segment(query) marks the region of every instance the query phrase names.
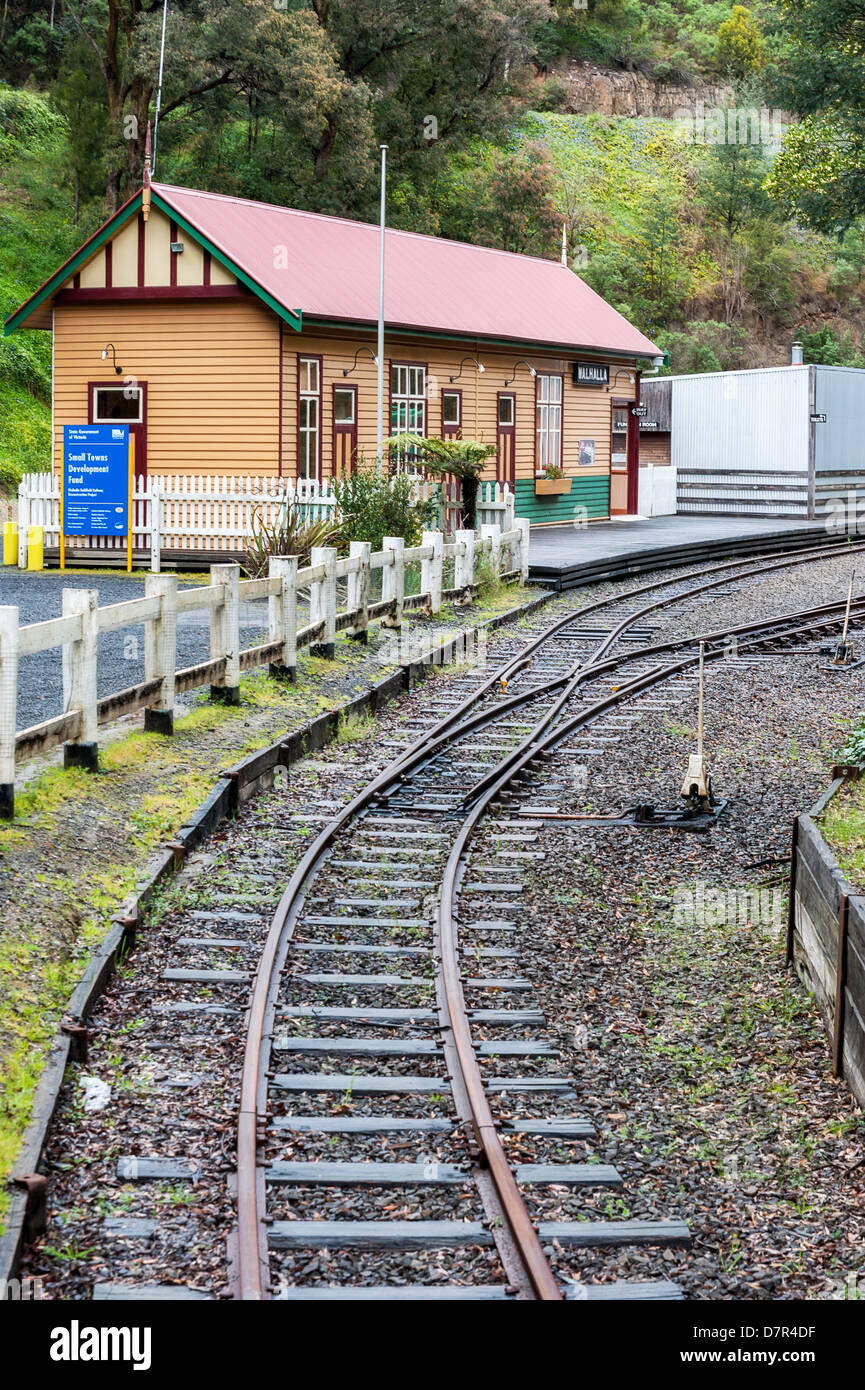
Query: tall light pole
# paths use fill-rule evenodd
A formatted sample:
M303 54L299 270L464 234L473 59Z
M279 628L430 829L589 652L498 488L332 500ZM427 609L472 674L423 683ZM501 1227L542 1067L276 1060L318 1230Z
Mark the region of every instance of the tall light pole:
M156 164L158 129L162 90L166 27L168 0L163 0L163 9L160 54L153 140L153 148L151 172L155 173Z
M380 227L378 332L377 339L377 471L380 476L383 468L384 410L384 288L385 254L386 198L386 159L388 146L382 143L381 147Z

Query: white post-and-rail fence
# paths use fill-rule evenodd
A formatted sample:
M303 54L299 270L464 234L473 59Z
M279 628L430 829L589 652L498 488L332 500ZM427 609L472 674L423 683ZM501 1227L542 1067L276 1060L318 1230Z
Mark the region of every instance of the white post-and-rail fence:
M298 650L306 646L332 657L336 633L344 631L364 642L372 620L397 629L409 609L438 614L444 601L469 602L477 586L480 557L490 555L489 570L504 580L528 578L529 521L522 519L508 531L486 522L479 533L459 529L450 543L440 531L424 532L420 546L406 548L402 538L384 538L382 551L373 553L369 542L351 542L349 557L339 558L335 547L313 547L310 564L299 570L297 556L271 557L266 578L242 580L238 563L213 564L210 585L178 591L176 575L146 574L144 596L100 608L97 589L64 588L62 616L20 627L17 606L0 606L0 817L13 816L15 765L64 743L64 765L97 770L99 726L143 709L145 730L173 734L176 695L209 684L212 699L239 704L240 673L269 663L273 674L294 678ZM17 696L19 659L62 646L63 713L23 730L17 730ZM98 635L140 624L145 626L144 681L99 699L97 687ZM209 609L210 659L178 671L176 663L177 614L204 608ZM243 650L240 645L240 603L268 599L268 641ZM421 564L421 591L405 595L405 568L410 563ZM298 627L298 591L309 591L309 622ZM382 570L381 600L370 602L371 574ZM337 583L346 582L347 608L338 611ZM445 562L453 560L453 587L444 589Z
M135 478L132 501L133 553L148 555L150 571L158 574L163 557L182 558L183 552L198 556L222 555L226 558L244 553L257 527L277 525L282 508L298 504L307 522L335 519L338 508L331 480L317 481L229 475L181 476L155 475ZM60 479L54 473L33 473L24 475L18 490L18 567L27 568L27 540L29 527L42 527L45 548L60 548ZM414 482L414 501L435 504L434 526L451 537L459 520L461 485L457 480L433 481L418 478ZM497 522L506 531L515 525L515 498L507 485L489 481L478 488L476 526ZM67 553L72 556L78 550L126 553L126 536L67 537Z

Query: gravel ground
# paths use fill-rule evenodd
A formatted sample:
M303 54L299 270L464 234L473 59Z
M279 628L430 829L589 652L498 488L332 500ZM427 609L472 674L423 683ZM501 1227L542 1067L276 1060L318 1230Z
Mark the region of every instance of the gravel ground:
M62 588L97 589L102 607L144 595L144 576L107 577L103 574L84 576L47 571L31 575L10 567L0 571L0 604L19 606L19 620L22 625L50 619L62 613ZM60 648L22 658L19 671L17 726L21 730L63 712L62 653ZM98 665L98 691L100 698L144 680L144 627L140 625L100 635ZM209 612L204 608L178 615L177 644L177 669L197 664L209 657ZM258 634L267 627L267 603L259 602L240 605L241 645L250 646L263 639ZM199 587L180 578L178 588L182 590Z
M545 1219L623 1217L686 1220L694 1236L691 1251L626 1250L602 1253L551 1250L561 1276L579 1281L673 1277L692 1299L777 1299L842 1298L844 1285L865 1273L865 1122L844 1085L831 1076L828 1045L813 1003L782 962L791 817L821 791L836 738L832 726L860 713L865 686L862 677L827 677L814 657L780 657L749 666L733 660L711 670L707 690L707 735L716 787L730 805L711 834L541 827L536 845L547 854L532 871L527 903L532 929L519 932L524 972L533 978L572 1070L580 1107L599 1127L598 1155L626 1178L623 1193L595 1198L547 1195L531 1203L534 1214ZM692 695L670 715L653 711L605 757L603 768L571 804L608 813L666 791L671 805L684 767L683 726L693 728L696 711Z
M862 1116L830 1070L827 1044L811 1000L783 967L784 873L792 817L821 790L842 730L860 713L865 677L828 677L816 655L755 661L730 659L708 671L706 733L715 783L729 807L708 836L543 823L530 817L538 804L610 813L641 800L675 804L696 721L694 682L686 678L641 698L639 722L612 715L595 723L481 829L460 898L461 920L503 920L468 939L518 952L516 958L472 954L471 972L525 976L531 992L467 986L469 1007L542 1009L547 1029L508 1030L506 1038L553 1041L558 1057L484 1057L499 1117L580 1115L595 1123L597 1138L571 1142L505 1137L511 1156L525 1162L612 1162L623 1176L622 1188L527 1187L530 1211L543 1220L680 1219L692 1228L691 1250L625 1246L600 1252L547 1247L564 1281L674 1278L690 1299L831 1299L865 1264L865 1171ZM52 1185L50 1232L26 1263L53 1298L85 1298L99 1279L178 1283L226 1297L225 1244L232 1218L224 1170L231 1165L245 984L165 983L165 966L248 969L283 881L323 817L438 711L448 689L465 688L466 680L445 678L383 716L372 737L335 747L297 769L287 790L262 797L217 838L168 900L98 1010L88 1071L113 1085L111 1107L87 1114L74 1076L70 1081L48 1151ZM305 913L351 917L360 909L341 900L372 884L382 925L350 930L300 921L296 940L427 946L428 931L407 925L434 900L437 857L395 847L368 880L327 867L313 884ZM275 1282L505 1282L494 1250L471 1247L452 1252L278 1252L271 1262ZM269 1211L279 1219L481 1219L473 1187L272 1188ZM715 628L845 595L849 563L839 558L812 570L790 570L650 621L670 634ZM305 1136L271 1127L269 1157L467 1161L457 1132L431 1136L419 1154L417 1138ZM358 953L315 968L296 950L280 996L283 1009L305 1004L429 1008L432 992L424 983L392 989L305 982L298 976L333 969L378 969L378 957ZM452 1117L448 1091L412 1096L282 1092L271 1086L273 1120L296 1113ZM195 1182L131 1182L116 1172L119 1156L192 1156L203 1165ZM277 1071L352 1071L351 1061L314 1059L286 1050L277 1053ZM439 785L463 791L483 769L482 759L463 750ZM441 1076L439 1058L388 1058L380 1073ZM117 1216L154 1218L158 1229L131 1243L111 1234ZM568 1091L524 1094L511 1083L535 1076L563 1082ZM558 599L542 618L617 590L607 587ZM523 890L511 900L483 888L497 873ZM236 940L233 946L183 944L192 935ZM490 660L516 638L512 633L491 643ZM307 1020L291 1021L298 1037L311 1035ZM729 898L759 887L763 898ZM478 1041L504 1034L479 1027ZM363 1036L389 1034L365 1024Z

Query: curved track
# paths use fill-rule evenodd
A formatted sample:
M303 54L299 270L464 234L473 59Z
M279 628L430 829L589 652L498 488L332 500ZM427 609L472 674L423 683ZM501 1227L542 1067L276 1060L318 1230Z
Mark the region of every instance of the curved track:
M763 575L838 555L836 550L820 548L780 560L727 562L647 584L590 604L545 629L435 722L325 826L299 862L272 919L254 983L248 1017L238 1132L236 1295L253 1301L271 1296L271 1251L319 1246L369 1249L495 1244L508 1283L493 1287L453 1286L453 1297L563 1298L544 1251L546 1239L583 1244L687 1242L687 1230L678 1223L559 1223L554 1232L534 1226L523 1194L527 1184L619 1185L618 1173L599 1164L511 1164L490 1097L503 1082L485 1073L485 1058L540 1058L553 1055L541 1037L521 1037L544 1021L530 1010L485 1008L492 995L508 998L524 993L528 983L515 976L466 975L469 957L508 963L517 953L495 944L515 929L512 918L475 917L485 901L505 902L510 884L474 882L469 850L492 812L508 813L530 787L531 771L579 732L659 687L690 678L703 640L707 663L728 657L732 640L740 658L830 634L844 624L843 600L761 621L614 652L657 609L678 605L691 614L704 596ZM271 1098L349 1093L405 1096L428 1094L436 1086L448 1090L466 1138L471 1169L427 1172L415 1164L359 1164L265 1161ZM284 1183L418 1185L431 1181L455 1186L472 1181L485 1213L483 1221L365 1223L273 1220L267 1195ZM442 1065L447 1076L273 1071L274 1053L313 1058L386 1058ZM284 1116L283 1129L291 1133L426 1133L435 1122L402 1115L354 1123L318 1113ZM590 1136L588 1120L553 1113L525 1123L520 1132L527 1138ZM555 1080L534 1074L507 1078L506 1087L545 1097L568 1094ZM428 976L364 973L364 960L423 963ZM280 1034L281 1026L313 1020L321 1026L316 1038ZM614 626L602 636L584 627L589 614L612 615ZM344 970L310 972L307 961L321 956L349 963ZM408 990L411 1001L430 986L434 997L423 1005L393 1006ZM282 1289L278 1297L315 1297L314 1291ZM865 597L854 601L852 620L865 618ZM373 1297L374 1290L347 1287L346 1296ZM367 1033L333 1034L325 1030L337 1025ZM398 1296L426 1296L422 1284ZM296 945L297 926L313 936ZM478 1031L494 1031L493 1041L478 1041ZM520 1042L500 1040L516 1028ZM637 1287L619 1296L641 1296Z

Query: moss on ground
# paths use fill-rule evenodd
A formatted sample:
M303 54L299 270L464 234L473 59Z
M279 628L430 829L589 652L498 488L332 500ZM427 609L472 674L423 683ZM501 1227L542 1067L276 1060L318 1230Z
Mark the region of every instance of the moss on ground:
M329 709L344 704L394 669L374 647L372 636L369 649L340 636L332 661L302 653L294 685L276 681L262 670L241 678L241 704L236 707L202 701L176 721L173 739L135 729L102 745L99 776L57 766L43 767L16 794L16 820L0 824L0 1184L11 1172L48 1048L69 997L94 946L101 940L118 908L132 892L150 855L184 823L210 792L220 769L263 747ZM486 603L455 611L453 625L467 626L525 602L531 592L510 586ZM350 742L368 735L371 720L350 714L341 723L338 738ZM439 634L449 618L443 613L433 629ZM8 1196L0 1186L0 1221ZM434 630L420 622L412 631Z

